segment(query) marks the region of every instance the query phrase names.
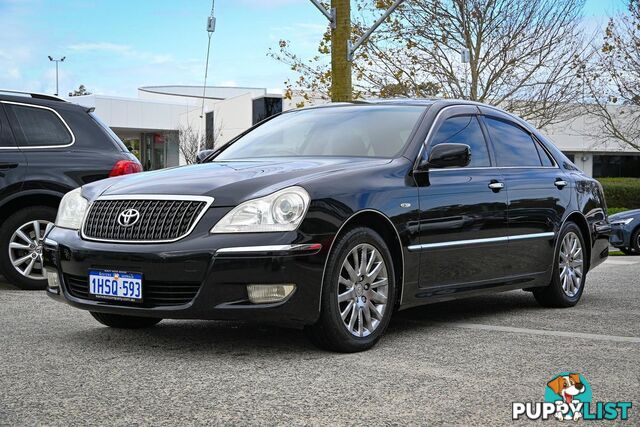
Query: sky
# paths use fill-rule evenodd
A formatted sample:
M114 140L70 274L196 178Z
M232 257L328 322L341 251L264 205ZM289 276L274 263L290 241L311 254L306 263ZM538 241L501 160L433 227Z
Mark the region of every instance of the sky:
M106 95L136 97L137 87L159 85L203 85L207 42L206 21L211 11L211 0L0 0L0 88L50 93L55 93L55 66L46 56L66 57L59 70L60 94L65 95L83 83L90 92ZM216 0L215 4L216 30L212 37L208 85L263 87L272 90L282 90L285 79L296 76L287 66L267 56L269 48L277 49L279 39L291 40L295 51L303 57L312 57L316 52L317 44L327 26L326 18L307 0ZM587 0L584 13L589 26L595 28L606 22L606 16L621 8L621 0Z

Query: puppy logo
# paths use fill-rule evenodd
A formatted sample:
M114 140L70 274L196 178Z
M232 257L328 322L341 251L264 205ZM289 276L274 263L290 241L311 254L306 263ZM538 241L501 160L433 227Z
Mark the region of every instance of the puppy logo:
M582 396L587 390L587 383L579 373L562 373L547 383L547 387L553 392L552 394L547 391L547 400L550 396L554 399L558 409L554 416L559 420L577 420L583 417L580 410L584 401L582 397L588 398L584 400L591 401L590 397Z
M586 421L619 420L625 421L629 419L632 408L632 401L594 401L591 386L583 375L575 372L561 372L546 383L543 401L518 401L512 402L512 420L526 419L533 420L571 420L575 421L582 420Z
M576 395L583 393L586 389L582 383L579 374L572 373L565 376L560 376L548 382L547 386L553 390L556 394L560 395L565 403L570 404Z

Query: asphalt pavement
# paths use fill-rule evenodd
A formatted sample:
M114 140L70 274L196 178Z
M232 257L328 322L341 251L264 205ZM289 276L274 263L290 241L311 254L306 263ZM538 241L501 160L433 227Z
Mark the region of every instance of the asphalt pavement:
M543 401L546 382L562 371L579 372L591 383L594 401L633 401L629 425L640 425L640 257L614 257L590 273L581 304L571 309L540 309L529 292L517 291L427 306L396 313L386 335L375 349L357 354L336 354L318 350L307 341L301 331L237 322L189 321L164 321L156 327L145 331L117 331L99 325L87 313L53 301L42 292L26 292L0 282L0 425L275 425L502 425L511 424L511 404L516 401Z

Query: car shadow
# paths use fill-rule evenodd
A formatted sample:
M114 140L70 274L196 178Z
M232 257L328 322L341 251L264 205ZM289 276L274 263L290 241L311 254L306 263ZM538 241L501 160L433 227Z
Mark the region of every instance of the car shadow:
M299 358L302 353L311 358L319 358L337 354L324 351L317 348L306 338L302 330L254 322L178 320L166 320L152 328L140 330L120 330L104 327L91 318L87 318L87 326L81 330L74 329L63 337L85 348L93 348L100 351L111 351L115 349L129 353L139 353L153 355L179 353L188 353L193 357L224 354L251 359L266 354L277 354L281 357ZM389 338L416 331L428 333L429 329L443 322L465 322L478 321L498 315L540 309L529 292L511 292L427 305L395 313L386 334Z
M204 355L220 353L233 355L235 357L255 357L267 353L291 354L303 352L321 352L306 339L302 330L275 326L252 322L189 320L165 320L152 328L137 330L122 330L109 328L101 325L93 319L87 319L88 322L95 322L95 325L89 324L85 329L72 331L64 337L85 347L94 347L112 350L117 349L128 352L139 352L152 354L189 353L196 358L198 354Z
M541 309L530 292L520 291L512 291L481 296L425 305L401 311L395 314L394 318L398 320L415 320L440 322L453 321L463 321L476 320L498 314L507 314L511 312L520 312L528 310L537 310Z

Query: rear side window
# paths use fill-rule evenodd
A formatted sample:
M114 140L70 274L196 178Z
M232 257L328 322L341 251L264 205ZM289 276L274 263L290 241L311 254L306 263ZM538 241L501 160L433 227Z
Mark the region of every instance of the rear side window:
M498 166L505 167L538 167L542 165L536 144L531 135L517 126L501 120L489 117L485 117L485 121L492 141L495 149Z
M548 167L554 166L554 161L539 141L536 141L536 144L535 144L543 166Z
M12 123L12 127L19 146L46 146L67 145L73 142L72 136L67 128L58 115L51 110L42 108L11 104L5 104L5 108Z
M471 150L471 161L468 167L486 167L490 166L490 160L487 145L477 118L474 116L459 116L446 119L439 128L430 145L433 146L444 143L456 143L469 145Z
M12 146L11 142L9 139L8 135L4 129L3 128L3 122L4 120L3 115L4 115L3 111L3 107L0 103L0 147L8 147Z

